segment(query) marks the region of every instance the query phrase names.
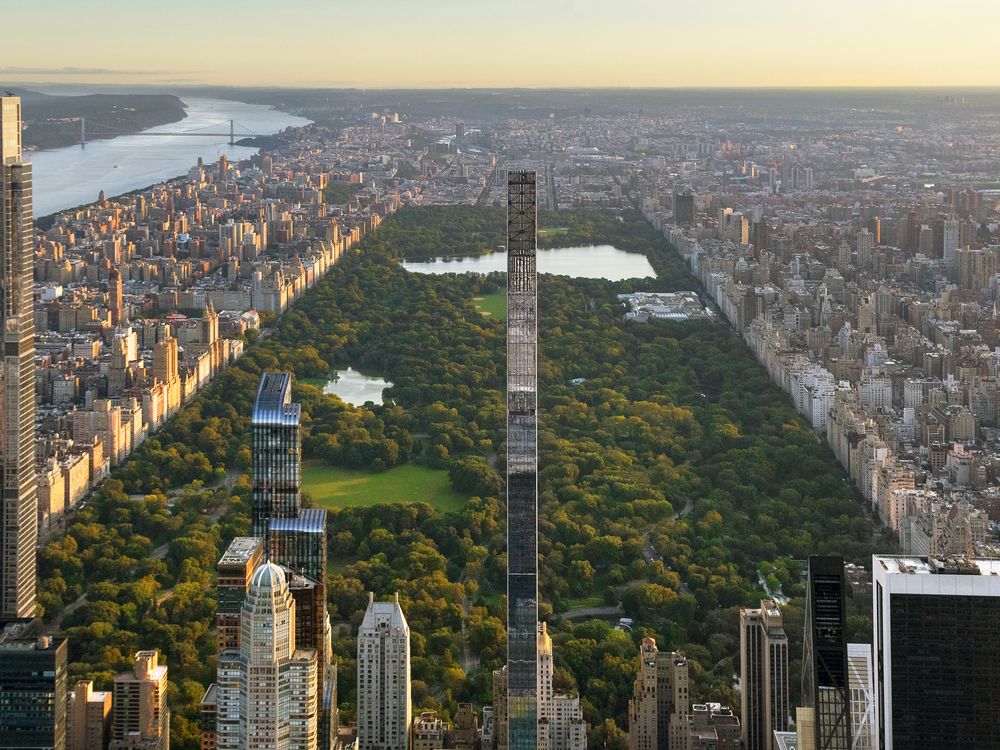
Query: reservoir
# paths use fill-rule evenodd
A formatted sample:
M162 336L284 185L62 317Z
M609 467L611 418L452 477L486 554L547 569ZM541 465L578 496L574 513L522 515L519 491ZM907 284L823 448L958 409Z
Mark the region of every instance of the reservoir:
M109 198L185 174L201 157L207 163L217 160L222 154L232 161L247 158L258 152L257 148L229 145L229 119L236 120L237 135L241 132L240 126L258 135L272 135L290 126L305 126L310 120L278 111L270 107L226 100L183 96L188 114L183 120L155 127L143 132L182 132L204 130L221 135L204 137L127 135L112 139L89 142L83 149L79 145L25 154L33 165L33 204L36 217L95 201L102 189Z
M337 395L346 403L355 406L360 406L369 401L381 405L383 401L383 390L390 387L394 384L381 378L365 375L349 367L347 369L335 372L336 378L329 381L323 388L324 393Z
M618 281L631 278L655 277L656 273L646 257L642 254L625 252L610 245L599 245L537 250L538 272L582 278L596 278ZM505 272L507 267L506 253L495 252L478 256L436 258L429 261L403 261L402 267L410 272L435 274L473 272L485 274L493 272Z

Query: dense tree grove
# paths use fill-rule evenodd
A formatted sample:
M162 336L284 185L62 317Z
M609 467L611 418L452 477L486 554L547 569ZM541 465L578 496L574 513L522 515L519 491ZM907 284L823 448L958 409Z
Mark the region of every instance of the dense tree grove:
M503 497L505 332L502 322L478 313L471 298L501 288L502 276L426 276L404 272L399 259L482 252L502 242L503 216L495 209L445 207L402 210L348 255L197 399L131 457L41 553L41 596L47 622L71 635L71 671L106 685L137 648L161 647L171 670L175 746L197 747L197 702L213 674L214 562L232 536L247 533L250 411L260 371L287 369L296 374L295 397L303 403L303 453L333 465L379 471L414 460L447 470L454 487L471 498L461 511L444 515L423 504L331 509L329 597L340 669L340 702L347 720L354 714L354 634L369 590L384 598L398 590L411 626L415 706L451 715L456 701L488 701L491 671L504 660L505 524ZM691 659L695 697L738 703L732 686L739 608L762 598L758 575L794 599L786 610L793 658L800 654L802 560L811 553L836 552L863 562L874 548L873 528L826 448L819 443L731 330L713 323L626 323L615 294L638 289L688 289L695 285L681 261L639 216L582 212L541 216L541 223L563 228L542 238L553 245L607 243L648 256L659 278L617 282L543 276L540 287L540 587L556 647L557 686L580 691L594 746L620 747L640 634L653 634L664 648L684 648ZM352 407L304 382L348 365L391 379L385 405ZM636 623L636 633L624 633L603 622L562 618L572 608L619 604ZM855 613L851 630L863 641L869 622Z

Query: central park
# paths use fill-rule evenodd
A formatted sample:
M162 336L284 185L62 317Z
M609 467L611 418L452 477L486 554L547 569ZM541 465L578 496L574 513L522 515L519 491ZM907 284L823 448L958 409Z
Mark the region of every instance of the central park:
M459 701L481 705L490 699L492 674L505 657L504 361L504 275L421 274L404 271L400 261L487 253L503 242L504 214L496 209L458 206L403 209L347 255L228 370L122 466L40 553L40 596L46 627L71 635L70 675L104 685L130 665L130 653L156 643L171 667L172 741L179 748L198 747L198 702L214 675L214 566L226 543L249 532L250 413L260 372L286 369L295 375L294 398L302 404L303 501L329 508L330 604L342 720L351 721L354 708L354 633L370 591L383 598L398 590L411 627L413 708L452 717ZM606 244L647 258L657 277L616 281L543 275L539 287L540 380L539 505L541 613L557 646L555 689L579 693L592 747L623 748L637 637L653 635L664 648L684 650L690 658L693 696L733 705L738 607L756 604L763 594L758 578L791 599L784 613L791 654L801 654L803 558L832 550L856 562L871 554L879 539L838 466L733 331L715 322L626 322L617 293L692 289L696 283L662 237L637 214L575 212L540 216L539 243L547 248ZM384 402L350 405L313 384L348 366L389 380ZM606 622L562 617L580 604L616 606L635 622L634 633L621 632ZM864 640L871 620L852 604L848 636ZM800 663L792 660L790 684L797 689Z

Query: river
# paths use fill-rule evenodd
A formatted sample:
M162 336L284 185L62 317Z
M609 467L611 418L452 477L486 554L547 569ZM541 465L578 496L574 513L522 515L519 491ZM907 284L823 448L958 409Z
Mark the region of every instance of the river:
M130 135L90 142L84 148L73 146L25 154L33 165L33 202L35 215L40 216L95 201L102 189L109 198L184 174L202 157L207 164L224 154L231 160L245 159L257 152L256 148L228 145L229 120L232 119L257 135L271 135L291 126L305 126L310 120L278 111L270 107L225 100L183 96L183 100L187 106L187 116L181 121L152 128L145 132L182 132L202 129L207 126L222 123L211 131L225 134L216 137L156 136Z

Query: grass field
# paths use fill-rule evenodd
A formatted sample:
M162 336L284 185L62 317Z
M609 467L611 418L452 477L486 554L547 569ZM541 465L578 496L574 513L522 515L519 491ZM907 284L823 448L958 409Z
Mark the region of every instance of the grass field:
M506 318L506 290L499 290L490 294L480 297L473 298L474 303L481 313L503 320Z
M446 512L457 510L464 506L466 498L455 490L451 485L446 471L433 469L415 464L405 464L383 472L373 473L339 467L332 467L321 461L308 461L303 464L302 479L302 490L311 496L318 505L331 508L342 507L368 507L380 504L416 502L425 502L439 510Z
M546 236L551 235L556 236L566 234L568 231L568 227L549 227L540 229L536 232L541 236Z

